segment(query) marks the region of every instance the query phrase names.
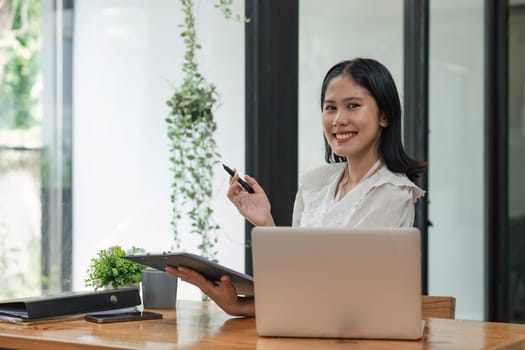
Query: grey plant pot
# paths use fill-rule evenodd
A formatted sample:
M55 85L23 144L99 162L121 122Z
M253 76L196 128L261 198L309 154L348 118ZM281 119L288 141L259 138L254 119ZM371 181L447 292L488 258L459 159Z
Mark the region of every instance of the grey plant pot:
M147 269L141 271L142 277L142 289L143 307L151 309L160 309L175 308L176 303L177 285L177 278L166 274L165 272L153 269Z

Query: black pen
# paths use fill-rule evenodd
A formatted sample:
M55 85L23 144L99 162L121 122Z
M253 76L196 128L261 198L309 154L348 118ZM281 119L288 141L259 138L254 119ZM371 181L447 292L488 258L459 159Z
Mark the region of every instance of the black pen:
M254 193L254 191L252 187L245 181L239 177L237 180L240 185L248 192L250 193ZM222 164L225 170L233 177L235 173L234 172L234 171L224 164Z

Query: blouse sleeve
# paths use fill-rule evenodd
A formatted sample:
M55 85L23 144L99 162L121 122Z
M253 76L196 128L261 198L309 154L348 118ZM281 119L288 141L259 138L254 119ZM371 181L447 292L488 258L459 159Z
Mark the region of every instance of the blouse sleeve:
M375 188L369 192L364 201L357 209L356 216L360 220L356 223L356 227L409 227L414 225L415 199L417 196L413 193L414 188L402 186L397 186L389 183L385 183Z
M304 204L301 190L299 190L296 195L293 211L292 224L295 227L300 226L301 218L304 208Z

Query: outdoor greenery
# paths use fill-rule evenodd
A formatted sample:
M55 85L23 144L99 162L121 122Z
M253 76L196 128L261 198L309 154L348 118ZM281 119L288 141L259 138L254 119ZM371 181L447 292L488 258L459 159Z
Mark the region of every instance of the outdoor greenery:
M201 47L197 40L193 0L180 0L184 17L184 24L179 26L183 29L180 34L184 41L185 49L184 59L182 68L183 80L179 86L174 87L173 93L167 103L170 109L170 115L165 119L168 126L168 137L170 141L170 160L173 177L171 199L173 206L172 226L177 249L181 248L179 229L179 223L183 215L191 220L191 233L201 236L198 248L202 256L212 260L216 260L216 252L213 248L217 242L217 231L220 227L213 221L213 210L209 204L213 193L212 179L215 170L219 164L220 155L214 136L217 126L213 113L213 109L218 99L218 95L215 85L207 81L199 70L196 57L196 53ZM221 10L226 18L245 19L239 15L233 15L231 8L232 0L220 0L214 5Z
M84 281L86 287L93 287L97 289L110 286L114 288L121 286L129 286L141 282L141 271L147 268L147 266L121 258L128 253L122 247L117 245L98 252L96 257L92 258L87 272L88 276ZM128 252L132 254L145 251L141 248L134 247Z
M0 129L27 129L39 124L38 112L39 98L36 87L40 77L40 0L6 0L2 7L0 23Z
M41 109L40 96L41 77L40 70L40 29L41 23L40 0L0 0L0 146L7 148L0 149L0 181L4 185L0 198L5 209L0 218L0 299L39 294L44 278L41 274L40 217L28 215L21 218L12 215L20 206L20 202L13 200L13 196L20 198L38 198L40 192L32 187L11 189L19 183L11 181L15 178L23 179L28 173L38 189L40 183L39 152L9 149L10 146L31 147L39 144L40 113ZM30 146L19 140L29 141Z

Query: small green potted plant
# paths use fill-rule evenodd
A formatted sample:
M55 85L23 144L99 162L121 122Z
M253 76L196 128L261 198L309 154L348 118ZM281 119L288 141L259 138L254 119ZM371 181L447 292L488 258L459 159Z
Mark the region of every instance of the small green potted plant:
M121 246L116 245L104 250L100 250L95 257L91 259L89 268L87 269L88 276L84 281L86 287L94 287L96 290L100 288L116 288L124 286L131 286L136 285L141 282L141 271L147 268L146 266L126 259L120 258L128 253L131 254L143 252L146 250L140 248L134 247L127 253Z

